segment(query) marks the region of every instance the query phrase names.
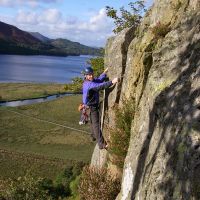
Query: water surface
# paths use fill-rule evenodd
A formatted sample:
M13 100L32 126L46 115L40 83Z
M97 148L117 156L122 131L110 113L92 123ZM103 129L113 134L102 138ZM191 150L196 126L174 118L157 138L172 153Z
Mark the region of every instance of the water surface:
M81 78L81 72L85 67L90 65L86 62L93 56L70 56L66 57L46 56L32 56L10 55L0 55L0 82L32 82L43 83L47 82L52 83L52 82L57 83L69 83L73 77L80 76Z

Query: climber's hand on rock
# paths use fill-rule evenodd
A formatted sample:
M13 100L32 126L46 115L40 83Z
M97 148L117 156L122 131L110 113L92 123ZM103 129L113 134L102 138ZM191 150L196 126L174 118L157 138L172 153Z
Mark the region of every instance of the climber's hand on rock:
M117 77L112 80L112 84L116 84L118 82L118 78Z
M108 68L106 68L103 73L107 73L108 72Z

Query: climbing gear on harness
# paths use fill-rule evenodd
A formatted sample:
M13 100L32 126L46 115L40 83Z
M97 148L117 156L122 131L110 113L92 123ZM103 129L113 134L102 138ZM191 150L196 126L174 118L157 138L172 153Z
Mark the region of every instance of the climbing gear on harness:
M81 113L81 117L80 118L79 125L83 125L88 123L89 120L89 116L88 111L89 111L89 107L83 104L80 104L78 109L81 109L79 110Z
M83 109L84 105L85 104L80 103L78 107L78 110L79 112Z

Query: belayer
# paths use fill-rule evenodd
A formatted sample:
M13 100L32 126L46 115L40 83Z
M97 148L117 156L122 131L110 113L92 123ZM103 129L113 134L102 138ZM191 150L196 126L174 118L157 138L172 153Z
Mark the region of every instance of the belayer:
M107 144L103 137L102 132L100 126L100 122L99 115L100 117L99 110L99 91L108 88L113 85L117 83L118 79L119 78L115 78L111 81L108 81L104 82L107 76L106 74L108 70L108 68L97 78L94 77L93 69L90 67L88 67L84 69L84 76L83 89L82 87L83 93L83 97L82 99L84 107L88 107L90 111L90 122L91 136L94 142L96 139L100 150L101 149L107 149Z

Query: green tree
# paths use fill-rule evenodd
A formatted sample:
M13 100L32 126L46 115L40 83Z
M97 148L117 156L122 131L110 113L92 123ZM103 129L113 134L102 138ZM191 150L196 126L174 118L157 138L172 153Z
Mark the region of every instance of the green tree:
M94 75L95 77L100 75L104 70L104 58L102 57L98 57L94 58L91 58L88 62L88 64L90 64L94 71ZM82 90L83 78L79 77L75 77L72 79L72 83L68 84L65 85L64 88L66 91L81 92Z
M104 58L102 57L99 57L95 58L91 58L89 62L94 71L94 76L96 77L100 75L104 70Z
M117 10L116 10L112 7L106 6L106 11L107 16L112 18L113 19L116 26L116 27L113 31L114 33L118 33L124 29L132 26L136 28L140 23L142 16L143 13L146 12L144 1L140 0L138 0L134 2L130 2L128 5L130 6L130 11L127 10L123 7L120 8L120 16L118 15Z

